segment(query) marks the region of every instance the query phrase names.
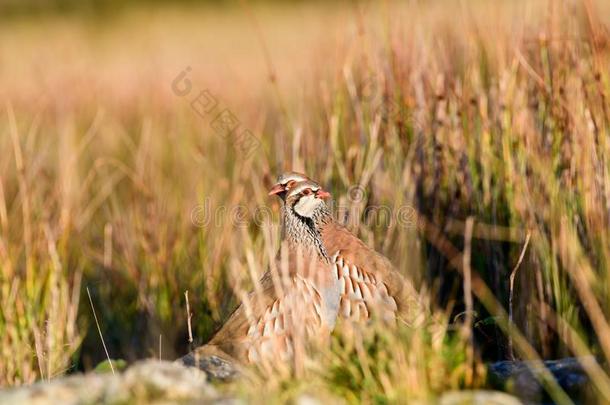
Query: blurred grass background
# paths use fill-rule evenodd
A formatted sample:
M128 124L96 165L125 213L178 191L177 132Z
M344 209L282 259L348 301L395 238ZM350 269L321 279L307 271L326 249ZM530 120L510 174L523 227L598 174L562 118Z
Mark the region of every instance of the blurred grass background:
M443 390L484 385L483 362L538 354L542 359L594 353L605 363L610 356L608 275L610 191L608 78L610 3L589 1L527 0L505 2L435 1L333 3L135 2L3 2L0 29L0 151L0 384L24 384L78 370L89 370L105 358L84 290L89 288L111 356L128 360L154 356L172 359L188 351L184 291L189 290L196 343L204 343L238 302L232 288L248 289L247 274L263 271L278 245L279 202L267 198L267 187L279 172L289 169L303 170L322 182L348 211L349 226L431 294L434 322L422 330L369 336L367 352L342 341L313 368L309 386L302 381L263 381L288 398L293 389L322 388L353 401L428 397ZM204 88L235 115L262 143L249 158L210 126L213 115L198 116L189 103ZM205 202L211 211L243 205L248 226L234 226L228 213L213 225L194 226L191 212ZM370 206L415 207L412 227L392 221L370 221ZM514 279L512 317L520 334L511 343L506 336L510 275L530 235L530 241ZM607 370L590 367L596 393L610 400ZM176 96L171 84L185 68L194 90L187 96ZM466 307L461 271L472 272L474 308ZM273 222L257 224L251 213L264 204L272 207ZM358 184L368 190L363 203L349 201L348 190ZM471 333L474 341L475 366L467 356Z

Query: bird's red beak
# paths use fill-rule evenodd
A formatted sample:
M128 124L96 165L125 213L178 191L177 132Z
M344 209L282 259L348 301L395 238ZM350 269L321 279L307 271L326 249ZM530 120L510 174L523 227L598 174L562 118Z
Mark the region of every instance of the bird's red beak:
M328 192L322 189L319 189L316 194L316 196L322 199L326 199L331 197L331 194Z
M279 184L275 184L271 189L268 194L269 196L274 195L276 195L286 191L284 186L278 183Z

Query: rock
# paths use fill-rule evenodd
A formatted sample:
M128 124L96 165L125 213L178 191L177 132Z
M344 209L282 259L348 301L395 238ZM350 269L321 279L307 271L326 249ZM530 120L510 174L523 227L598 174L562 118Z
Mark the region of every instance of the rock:
M468 391L450 391L443 394L439 399L438 404L441 405L460 405L464 404L473 405L522 405L521 401L515 397L505 393L497 391L481 390L472 390Z
M170 403L190 403L204 401L208 403L231 403L236 401L221 397L214 388L207 381L206 374L197 369L170 362L148 360L136 363L123 373L111 374L97 374L93 373L77 375L57 379L50 382L40 382L32 385L4 391L0 391L0 404L20 404L49 405L58 403L70 405L84 404L151 403L161 404Z
M233 364L226 360L214 355L206 356L199 356L194 352L192 352L177 360L177 362L189 367L193 367L205 372L210 379L225 382L235 380L239 375L239 371Z
M535 362L527 361L500 361L489 365L488 370L491 381L497 388L504 388L513 393L526 402L545 403L550 401L545 393L543 388L535 376L534 372L540 365ZM588 376L581 365L581 361L597 361L592 357L585 358L568 358L543 361L544 366L549 370L560 385L572 399L581 400L586 397L589 386Z

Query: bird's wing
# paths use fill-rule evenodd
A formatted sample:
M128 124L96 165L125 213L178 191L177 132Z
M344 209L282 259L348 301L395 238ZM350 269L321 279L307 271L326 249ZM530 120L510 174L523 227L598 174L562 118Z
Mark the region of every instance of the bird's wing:
M386 307L383 312L387 314L387 310L395 306L394 312L409 324L419 321L423 312L419 295L411 282L400 273L396 269L387 258L372 249L344 227L334 221L326 226L322 233L324 244L330 254L338 253L336 260L342 259L341 270L343 274L350 273L349 282L347 276L343 277L347 289L356 282L362 283L361 279L365 281L363 285L358 284L361 290L365 286L365 291L372 288L371 295L375 296L374 291L379 298L375 298L377 304L387 302ZM356 305L358 301L351 301L349 306ZM357 278L350 275L356 273ZM384 308L383 304L380 308Z
M340 301L339 308L339 315L344 318L359 320L365 320L370 318L374 314L385 320L391 320L396 317L398 308L395 300L388 291L386 284L372 273L350 262L348 258L343 255L342 251L338 251L332 256L332 261L336 275L339 280Z

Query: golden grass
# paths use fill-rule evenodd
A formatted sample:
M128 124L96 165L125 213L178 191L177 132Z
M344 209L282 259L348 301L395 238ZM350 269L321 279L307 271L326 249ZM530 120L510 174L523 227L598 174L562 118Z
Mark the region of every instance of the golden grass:
M90 287L111 355L131 359L158 354L159 334L163 335L163 356L171 359L186 349L185 290L189 290L195 340L202 343L236 304L232 290L246 290L274 256L278 243L278 203L265 195L270 181L283 169L305 170L324 184L349 216L349 226L436 298L427 328L382 334L374 327L350 340L339 333L332 352L319 354L303 378L258 379L281 399L303 391L325 392L354 401L429 399L446 389L483 385L482 359L507 356L506 339L487 341L476 334L487 315L497 316L497 329L512 334L518 356L532 358L594 353L610 361L608 279L608 223L610 219L608 70L610 45L604 24L610 23L610 10L605 2L530 1L503 3L442 1L345 5L254 6L250 8L134 9L111 21L73 16L9 20L0 27L2 117L0 124L0 282L0 383L10 385L54 377L77 364L87 369L103 358L88 306L80 304L81 281ZM249 158L211 128L212 115L199 116L189 102L204 89L259 139L262 145ZM518 261L528 231L532 238L514 283L514 330L506 322L510 271ZM402 221L368 221L367 206L410 207ZM193 93L181 97L172 92L172 80L189 65ZM609 400L607 369L588 364L598 394ZM193 226L193 211L206 204L212 214L227 210L206 226ZM474 300L463 317L453 318L464 306L460 275L465 269ZM274 219L269 223L255 223L253 213L260 206L271 206ZM475 351L468 348L471 332L458 333L464 319L475 328ZM348 192L355 184L366 190L365 200L352 201ZM546 383L556 400L566 399L551 380ZM245 213L245 226L230 220Z

